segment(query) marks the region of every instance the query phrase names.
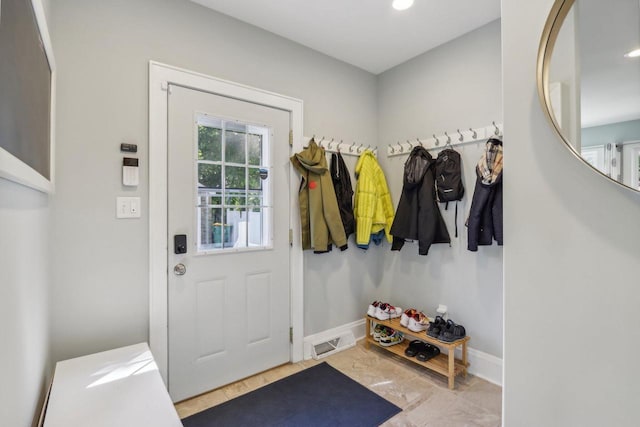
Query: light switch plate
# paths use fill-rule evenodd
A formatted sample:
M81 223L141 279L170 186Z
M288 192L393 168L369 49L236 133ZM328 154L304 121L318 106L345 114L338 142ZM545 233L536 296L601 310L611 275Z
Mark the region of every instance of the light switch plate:
M127 218L140 218L141 214L140 212L141 208L140 209L141 204L140 197L117 197L116 204L116 217L120 219Z

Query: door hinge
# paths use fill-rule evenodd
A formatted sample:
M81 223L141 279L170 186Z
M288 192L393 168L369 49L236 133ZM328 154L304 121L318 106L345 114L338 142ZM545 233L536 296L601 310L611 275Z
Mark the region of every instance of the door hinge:
M289 229L289 242L290 246L293 246L293 229Z
M289 333L289 337L290 343L293 343L293 327L290 327Z
M292 146L293 146L293 132L294 131L290 130L289 135L289 145Z

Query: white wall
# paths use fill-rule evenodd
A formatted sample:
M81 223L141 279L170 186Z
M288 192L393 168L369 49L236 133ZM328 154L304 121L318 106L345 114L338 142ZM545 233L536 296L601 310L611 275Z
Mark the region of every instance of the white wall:
M496 21L398 66L380 75L378 83L378 133L381 147L395 142L441 134L445 131L485 126L502 120L500 21ZM434 317L439 303L447 305L451 319L464 325L472 338L471 347L499 357L502 357L502 248L496 246L480 247L477 253L467 251L467 235L464 223L468 214L475 184L475 168L484 147L483 142L459 147L462 158L466 195L458 207L459 239L454 238L454 220L455 204L450 204L448 211L441 209L452 239L452 245L433 245L427 256L418 256L417 244L407 243L400 252L390 252L389 245L379 260L384 270L383 283L391 301L403 307L415 307ZM401 195L403 168L407 156L382 158L395 207Z
M53 209L54 240L52 309L53 313L53 357L57 360L146 340L148 336L148 138L147 67L151 59L303 99L305 103L305 134L329 135L347 140L375 142L376 81L373 75L185 0L122 0L112 1L60 0L52 3L53 39L59 72L58 91L57 153L58 191ZM376 260L358 253L354 246L345 253L306 256L307 268L305 335L360 318L365 300L361 294L373 286L369 271L375 270ZM136 190L122 188L119 144L124 141L138 144L141 167L141 184ZM114 206L117 195L142 196L142 218L138 220L116 220Z
M638 383L640 379L635 360L640 348L640 329L638 325L638 303L640 296L638 281L640 196L603 179L575 158L552 131L542 112L536 91L535 75L537 52L543 27L553 1L525 2L518 0L502 0L502 13L505 141L505 157L511 166L504 184L505 212L505 327L504 426L635 426L638 422Z
M2 345L0 352L0 376L2 383L0 390L0 426L29 427L37 412L50 374L49 351L49 253L49 201L47 195L0 178L0 295L0 338Z

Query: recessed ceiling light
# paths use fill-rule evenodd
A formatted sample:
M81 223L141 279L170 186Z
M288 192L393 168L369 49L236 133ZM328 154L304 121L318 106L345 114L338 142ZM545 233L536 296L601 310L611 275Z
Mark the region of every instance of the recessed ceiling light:
M414 0L394 0L392 4L393 8L397 10L405 10L412 6L414 2Z
M640 49L636 49L629 52L624 55L627 58L633 58L640 57Z

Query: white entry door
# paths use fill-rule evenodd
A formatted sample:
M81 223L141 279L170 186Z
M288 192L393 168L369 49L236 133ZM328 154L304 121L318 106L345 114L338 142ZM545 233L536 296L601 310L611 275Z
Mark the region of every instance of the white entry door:
M289 112L182 87L171 85L169 89L168 114L168 335L169 343L168 380L170 393L174 401L179 401L290 361L289 210Z

